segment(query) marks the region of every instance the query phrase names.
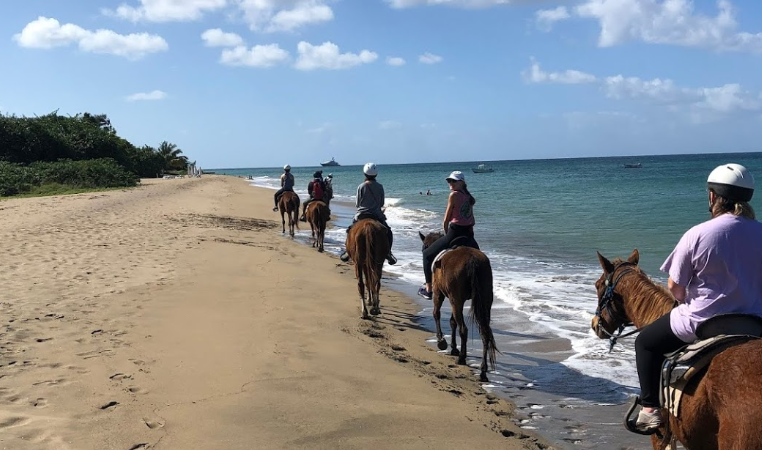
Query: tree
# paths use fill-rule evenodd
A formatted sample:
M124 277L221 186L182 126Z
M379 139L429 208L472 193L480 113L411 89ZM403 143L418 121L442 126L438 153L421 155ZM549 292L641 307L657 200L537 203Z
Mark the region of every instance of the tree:
M158 152L164 160L164 170L187 170L188 158L182 155L182 151L174 144L164 141L158 146Z

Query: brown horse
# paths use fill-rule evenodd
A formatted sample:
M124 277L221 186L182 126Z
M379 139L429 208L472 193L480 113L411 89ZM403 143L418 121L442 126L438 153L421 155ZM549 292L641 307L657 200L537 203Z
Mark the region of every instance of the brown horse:
M291 191L284 191L279 199L278 206L282 220L283 232L285 235L285 216L288 216L289 228L289 234L293 237L295 233L294 228L299 229L298 216L300 201L298 195Z
M346 251L354 263L355 273L358 283L358 291L361 298L362 319L369 319L368 312L372 315L380 315L380 301L379 297L383 265L390 250L386 228L380 223L373 219L361 219L352 226L347 234L346 243Z
M673 436L689 450L762 450L762 365L762 340L753 340L729 348L714 357L708 367L691 379L683 394L679 417L669 415L667 410L662 410L663 417L669 417L669 429L661 428L662 439L652 436L653 449L665 449ZM604 272L595 284L599 300L598 309L592 323L592 328L600 338L606 339L622 325L630 322L639 329L651 323L671 310L677 304L668 289L654 283L638 266L639 254L636 248L625 262L616 258L613 263L598 253L599 261ZM610 287L612 295L604 295Z
M451 355L459 357L458 364L466 365L468 330L464 322L463 310L465 302L471 298L470 319L476 321L483 344L483 355L480 371L480 381L487 382L487 361L494 370L497 349L490 323L493 298L493 279L490 261L484 253L472 247L459 247L448 252L434 263L432 274L432 297L434 304L433 314L436 325L438 345L441 351L447 349L447 343L443 335L440 323L441 309L445 297L449 298L452 310L450 324L452 333L451 342ZM434 243L443 234L439 233L431 233L426 236L419 232L424 248ZM456 342L456 332L459 327L461 347L459 352Z
M308 204L306 214L306 218L310 225L313 239L312 247L316 247L319 252L324 252L324 238L327 221L330 219L330 212L326 204L321 201L314 201Z

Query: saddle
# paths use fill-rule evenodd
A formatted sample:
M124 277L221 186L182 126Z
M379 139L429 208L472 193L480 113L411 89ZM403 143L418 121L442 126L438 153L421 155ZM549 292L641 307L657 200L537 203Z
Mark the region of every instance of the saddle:
M698 326L696 333L698 339L694 342L683 347L674 352L666 354L660 377L660 399L661 407L667 410L672 416L679 417L681 399L684 393L688 388L691 381L706 368L715 356L730 347L762 337L762 317L745 314L722 314L709 319ZM640 434L654 434L657 430L642 431L636 428L634 420L630 418L640 400L637 397L625 417L625 425L628 430Z
M480 249L474 238L469 236L459 236L451 242L449 247L443 250L436 256L432 262L432 273L437 266L438 268L437 264L445 254L460 247L467 247L474 248L478 250Z

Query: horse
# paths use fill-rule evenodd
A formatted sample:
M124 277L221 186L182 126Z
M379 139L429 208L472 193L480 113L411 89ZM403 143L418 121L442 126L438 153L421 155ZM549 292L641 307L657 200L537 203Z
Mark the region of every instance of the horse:
M289 228L289 233L292 238L295 233L294 228L299 229L298 216L300 201L298 195L291 191L284 191L280 197L278 203L278 207L281 215L283 230L283 234L285 234L285 216L288 216Z
M450 355L459 357L458 365L466 365L468 329L465 324L463 310L466 301L471 298L470 319L476 321L483 344L483 356L480 368L480 381L485 382L489 381L486 372L489 364L494 371L497 349L493 333L490 325L493 296L493 279L490 261L484 253L474 248L462 246L449 251L435 261L432 273L432 298L434 303L433 316L436 324L438 348L445 351L447 343L443 335L440 323L441 309L445 297L449 298L452 310L450 322L452 334ZM441 237L442 233L430 233L426 236L419 232L424 249ZM461 346L459 351L456 342L456 332L459 328Z
M651 435L654 450L664 450L673 439L679 440L685 448L693 450L762 450L762 390L762 367L759 363L762 359L762 339L756 339L727 348L715 356L706 368L692 378L683 392L678 418L670 414L666 409L661 410L663 417L668 417L668 427L659 428L660 439L657 435ZM598 252L598 258L604 274L595 282L598 298L598 308L590 326L599 338L608 339L619 329L630 322L639 330L672 310L677 302L666 288L653 282L638 266L639 253L636 248L626 260L616 259L612 262ZM605 295L610 288L611 295Z
M362 319L369 319L369 313L374 316L380 314L380 301L379 297L383 265L390 250L386 228L375 219L367 218L358 221L352 226L347 234L346 243L346 250L354 264L356 277L358 282L358 290L361 301Z
M311 229L311 235L313 240L312 247L317 247L318 252L324 252L324 238L327 221L330 219L330 212L326 204L322 201L314 201L308 204L306 214L306 218L310 225Z

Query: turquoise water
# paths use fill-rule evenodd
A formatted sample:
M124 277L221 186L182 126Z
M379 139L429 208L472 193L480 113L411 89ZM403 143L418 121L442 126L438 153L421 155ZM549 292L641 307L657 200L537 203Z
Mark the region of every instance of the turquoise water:
M627 257L635 247L640 251L642 268L658 282L666 282L658 269L684 232L690 227L709 218L706 179L713 167L729 162L744 164L762 183L762 153L745 153L505 161L490 162L493 173L475 174L470 169L483 161L379 166L378 180L384 185L387 198L387 218L395 233L394 251L400 264L384 268L416 287L423 281L419 231L440 230L449 190L444 178L453 170L464 171L470 192L475 196L476 237L483 251L491 258L495 280L495 302L493 306L493 326L499 336L546 339L556 337L570 340L570 353L526 359L521 342L498 342L498 348L517 348L517 352L499 356L499 371L509 376L497 385L526 395L527 405L538 398L525 393L526 385L544 396L542 401L568 405L554 409L554 415L563 415L571 401L577 409L589 405L590 422L598 422L598 428L582 423L587 429L588 443L574 448L607 448L610 443L623 443L630 438L611 417L595 417L606 404L620 404L638 390L632 340L624 341L610 353L607 341L599 340L590 330L590 320L597 301L593 284L600 274L596 250L608 257ZM326 249L338 254L345 238L344 230L353 213L355 188L363 179L361 165L323 168L324 175L333 172L335 197L330 207L337 217L327 235ZM274 189L282 172L279 168L261 169L219 169L215 172L253 178L249 183ZM306 186L317 167L293 168L298 194L306 199ZM532 382L517 388L513 370ZM762 214L762 196L758 193L750 204ZM624 164L642 163L640 169L625 169ZM477 358L480 345L471 343L470 347ZM554 429L568 429L562 420ZM533 426L549 426L538 419ZM557 439L569 440L558 433Z

